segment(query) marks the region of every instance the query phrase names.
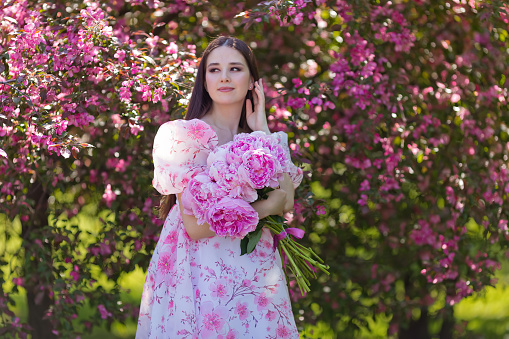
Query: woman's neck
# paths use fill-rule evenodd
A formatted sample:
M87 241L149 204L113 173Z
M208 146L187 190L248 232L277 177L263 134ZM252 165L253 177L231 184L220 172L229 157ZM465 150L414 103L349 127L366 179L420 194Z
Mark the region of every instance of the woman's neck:
M242 105L234 104L236 105L222 105L213 103L212 107L206 115L202 119L214 127L217 128L216 132L226 134L231 134L231 137L239 132L239 123L241 115L242 109Z

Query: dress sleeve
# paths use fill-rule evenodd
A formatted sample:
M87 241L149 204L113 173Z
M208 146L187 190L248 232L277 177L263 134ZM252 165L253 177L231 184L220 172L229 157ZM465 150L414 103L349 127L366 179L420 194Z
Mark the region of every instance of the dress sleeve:
M217 145L218 142L216 133L204 122L195 118L194 120L174 120L163 124L159 129L154 140L153 153L154 171L153 186L159 193L164 195L175 194L182 192L192 178L206 168L206 160L208 155Z
M286 154L287 162L287 170L286 170L290 177L292 181L294 188L298 187L302 181L303 177L303 173L302 169L298 167L293 163L288 145L288 135L281 131L270 134L271 136L277 139L279 143L283 148Z

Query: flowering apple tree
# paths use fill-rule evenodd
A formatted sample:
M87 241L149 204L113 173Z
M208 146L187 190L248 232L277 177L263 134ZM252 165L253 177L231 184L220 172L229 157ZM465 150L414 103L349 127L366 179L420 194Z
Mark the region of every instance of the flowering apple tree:
M74 336L104 322L137 318L137 305L122 305L117 281L121 274L133 270L136 265L146 268L162 223L152 213L159 200L151 187L151 144L158 126L169 119L182 117L195 70L196 54L204 48L212 35L231 34L247 41L254 50L266 84L267 107L271 129L288 131L295 158L306 165L305 181L297 193L294 223L305 227L309 244L331 267L331 276L321 275L305 298L294 293L294 312L301 325L324 320L344 336L353 336L372 319L386 319L389 334L405 338L417 331L429 338L428 322L440 319L443 336L453 334L453 305L490 284L509 243L507 197L509 190L507 96L509 22L506 5L502 1L452 0L445 1L303 0L253 3L232 1L68 1L10 1L0 7L0 210L9 228L21 223L22 246L11 255L21 264L0 263L9 272L0 292L1 333L49 337ZM12 295L25 289L30 313L26 325L10 310ZM96 310L93 318L77 321L78 311L87 304ZM93 221L91 227L83 227L86 216ZM97 281L111 281L108 290Z

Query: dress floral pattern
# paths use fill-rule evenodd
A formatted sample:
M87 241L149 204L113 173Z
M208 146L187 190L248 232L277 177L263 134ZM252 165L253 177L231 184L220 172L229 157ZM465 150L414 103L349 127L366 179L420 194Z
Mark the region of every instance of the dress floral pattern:
M273 250L273 240L270 231L265 229L256 250L248 255L240 256L240 239L217 236L196 241L190 239L185 230L177 202L170 212L163 226L159 240L149 265L141 302L136 338L229 338L299 338L292 311L285 278L279 253ZM187 120L176 120L162 124L155 138L153 153L155 171L153 185L162 195L181 193L191 178L205 169L207 156L218 144L218 137L210 126L200 119ZM290 173L295 186L300 183L301 174L297 170ZM286 133L275 134L282 142L286 142Z

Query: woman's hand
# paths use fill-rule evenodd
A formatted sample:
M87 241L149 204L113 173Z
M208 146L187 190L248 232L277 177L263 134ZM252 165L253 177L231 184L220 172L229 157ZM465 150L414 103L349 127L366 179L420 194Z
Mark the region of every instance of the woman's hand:
M283 215L287 201L287 194L284 190L280 189L276 189L268 193L268 198L263 200L259 200L251 204L258 213L259 219L262 219L270 215Z
M254 131L262 131L268 134L270 134L268 127L265 111L265 98L263 90L262 78L254 82L254 89L252 90L254 106L253 110L253 104L250 99L246 99L246 119L249 127Z

